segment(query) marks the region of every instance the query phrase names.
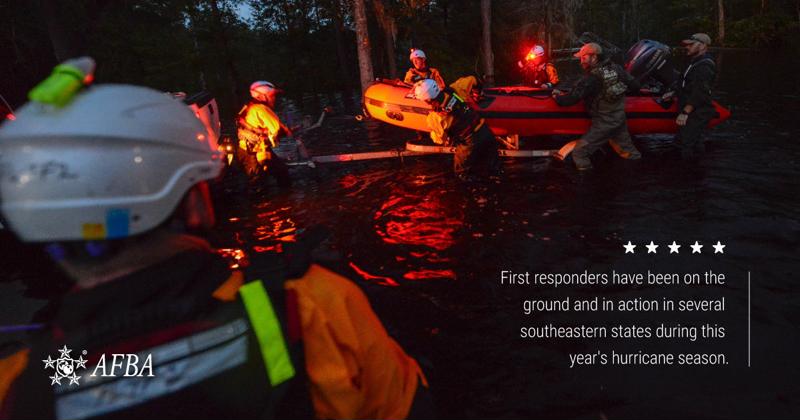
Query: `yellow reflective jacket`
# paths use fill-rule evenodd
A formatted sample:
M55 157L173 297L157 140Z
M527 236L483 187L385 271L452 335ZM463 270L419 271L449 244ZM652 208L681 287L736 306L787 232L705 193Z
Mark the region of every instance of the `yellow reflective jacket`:
M266 140L269 140L272 147L277 146L278 139L281 129L285 127L272 109L264 103L253 101L244 106L240 112L237 120L239 145L240 148L256 152L258 161L263 162L267 157L268 150L267 149Z
M448 138L447 130L453 126L455 117L450 113L443 111L431 111L428 115L426 121L431 131L430 135L433 142L437 144L442 144L447 145L453 140ZM458 97L465 101L470 97L470 93L477 83L477 79L473 76L469 76L460 78L451 84L450 87ZM483 123L483 118L475 128L477 130Z

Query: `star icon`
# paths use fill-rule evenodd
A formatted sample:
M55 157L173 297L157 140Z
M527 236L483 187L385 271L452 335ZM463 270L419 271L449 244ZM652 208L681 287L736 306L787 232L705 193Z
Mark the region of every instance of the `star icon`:
M682 245L678 245L674 240L673 243L669 245L668 246L670 250L670 254L675 253L679 253L679 249L681 246Z
M697 241L692 245L689 246L692 248L692 253L701 253L701 248L704 246L698 243L700 242Z
M623 246L625 249L625 253L634 253L634 248L635 250L636 245L632 244L630 240L628 243L623 245Z
M63 348L58 350L61 354L60 358L70 359L70 353L72 350L67 348L67 347L65 344Z
M659 245L654 244L654 243L652 240L649 245L646 245L647 251L649 253L654 253L658 252L655 250L657 249Z
M78 380L82 377L75 375L77 374L73 373L72 376L69 376L65 378L70 380L70 385L75 384L75 385L79 385L79 384Z
M44 360L42 360L45 364L45 369L50 368L55 368L55 365L54 365L57 361L58 360L53 360L48 354L48 359Z
M86 366L87 360L83 359L83 357L79 355L79 359L76 359L74 360L75 364L75 369L80 368L84 368L85 370Z
M56 384L61 385L60 381L61 377L57 374L53 376L48 377L51 379L51 385L55 385Z
M723 249L724 249L726 245L720 243L722 242L718 241L717 244L713 245L712 245L714 249L714 253L724 253Z

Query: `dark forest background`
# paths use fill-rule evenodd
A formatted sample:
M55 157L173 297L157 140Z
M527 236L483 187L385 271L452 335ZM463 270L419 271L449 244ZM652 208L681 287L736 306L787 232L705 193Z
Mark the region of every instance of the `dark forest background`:
M359 25L369 37L368 50L374 77L400 77L409 66L408 53L411 46L424 49L431 65L439 68L447 81L468 73L493 73L498 83L515 79L514 64L534 42L543 42L552 50L578 47L577 36L588 30L625 49L642 37L674 45L693 32L708 32L714 39L714 47L800 50L800 0L671 0L654 2L637 0L564 0L542 1L498 0L161 0L0 0L0 92L14 107L24 103L27 91L50 72L54 64L77 55L90 55L98 61L96 81L140 84L166 91L212 91L226 113L233 114L246 99L250 81L267 79L284 88L289 96L340 91L357 91L360 84L357 33ZM356 19L360 8L367 19ZM483 38L484 28L489 28L489 38Z

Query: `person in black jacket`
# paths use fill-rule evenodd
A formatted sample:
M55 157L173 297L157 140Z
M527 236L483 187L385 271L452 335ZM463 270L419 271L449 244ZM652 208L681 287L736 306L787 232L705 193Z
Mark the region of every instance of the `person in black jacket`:
M555 88L552 95L559 106L572 106L583 99L591 119L591 126L574 148L572 155L577 170L587 170L592 168L590 157L595 151L608 142L620 157L632 160L638 159L642 156L633 144L628 130L625 109L625 95L627 91L639 90L640 83L618 65L613 63L608 59L601 59L602 49L597 43L586 43L575 56L580 58L585 74L566 95Z
M707 51L712 39L706 34L697 33L682 42L686 49L691 61L687 68L682 74L675 91L668 92L664 95L664 99L671 99L676 93L680 112L675 120L678 127L676 142L684 159L691 159L705 150L702 138L702 133L716 113L712 100L712 86L716 77L716 66L713 56Z

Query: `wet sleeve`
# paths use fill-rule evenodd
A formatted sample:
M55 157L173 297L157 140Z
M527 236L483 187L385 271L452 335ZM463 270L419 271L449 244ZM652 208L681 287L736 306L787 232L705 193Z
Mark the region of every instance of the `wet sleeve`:
M691 75L693 79L691 85L691 90L689 93L687 100L687 104L691 105L695 108L711 105L712 103L712 97L711 90L715 76L714 68L709 65L703 65L693 71Z
M557 70L553 64L549 63L546 66L546 71L548 76L549 82L553 86L559 83L559 79Z
M452 122L453 117L449 115L431 111L428 115L426 119L429 128L431 129L430 136L434 143L440 145L449 145L449 137L447 133L447 128L449 128Z
M372 309L365 295L357 286L345 278L316 265L312 265L307 273L300 279L287 282L285 288L296 291L301 320L307 371L311 383L310 390L317 418L404 418L408 415L418 384L427 385L419 365L390 337Z
M446 86L444 81L441 75L437 69L431 69L432 77L436 82L440 89L444 89Z
M450 86L462 99L467 100L470 96L471 91L477 83L477 79L473 76L465 76L467 77L462 77L455 81Z
M30 351L27 349L23 349L7 357L0 360L0 417L2 417L4 408L7 404L6 398L9 391L15 381L28 365L29 361L29 355Z
M599 91L601 82L595 77L587 75L582 78L573 88L568 94L555 97L556 103L560 106L569 106L577 104L580 101L588 97L596 95Z
M408 84L413 84L417 81L413 79L415 75L412 69L409 69L406 73L404 78L404 82Z
M625 83L628 88L627 92L633 93L638 92L641 88L641 83L623 68L621 66L617 66L617 72L619 76L623 83Z

